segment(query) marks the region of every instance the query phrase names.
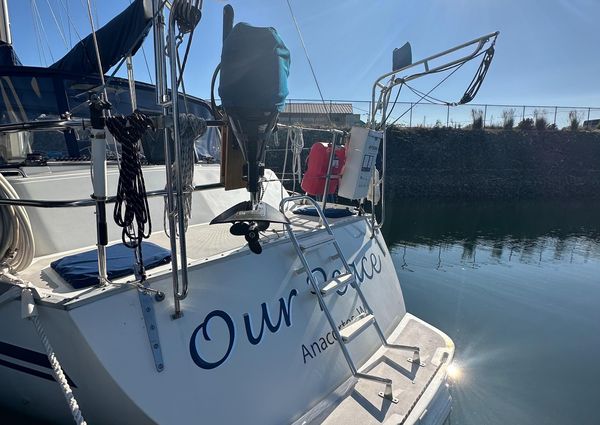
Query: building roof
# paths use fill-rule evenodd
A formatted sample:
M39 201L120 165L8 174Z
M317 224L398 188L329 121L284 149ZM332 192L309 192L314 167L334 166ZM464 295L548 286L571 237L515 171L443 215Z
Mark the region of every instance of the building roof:
M281 113L306 114L325 114L329 113L334 114L353 114L353 107L351 103L332 103L326 102L325 104L321 103L298 103L295 102L291 103L286 103L284 111Z

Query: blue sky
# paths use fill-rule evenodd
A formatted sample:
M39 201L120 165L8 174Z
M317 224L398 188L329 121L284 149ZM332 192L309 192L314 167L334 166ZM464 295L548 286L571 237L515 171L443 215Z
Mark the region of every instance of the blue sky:
M598 79L600 68L598 21L600 0L295 0L291 0L325 97L329 99L369 100L373 79L390 69L392 50L410 40L414 59L419 59L489 32L501 31L492 68L475 102L482 103L582 106L600 106L600 90ZM79 40L71 27L70 43L65 6L69 8L70 19L80 34L87 34L90 29L82 0L9 0L11 22L15 47L23 63L29 65L52 64L49 49L56 60L67 51L50 11L50 5L58 22L62 25L68 45ZM272 26L276 28L291 51L290 97L317 99L318 95L285 0L231 0L236 12L236 21L245 21L258 26ZM210 77L219 59L221 44L221 10L225 2L214 0L205 0L202 21L196 33L191 56L186 72L186 85L189 93L205 98L209 92ZM458 100L472 77L473 67L464 68L433 94L448 100ZM129 4L129 0L93 0L98 20L102 25ZM35 2L49 41L40 43L46 59L41 58L34 30L32 8ZM134 61L137 80L150 81L141 52ZM424 90L436 84L440 75L414 85ZM152 42L150 36L145 45L148 61L152 60Z

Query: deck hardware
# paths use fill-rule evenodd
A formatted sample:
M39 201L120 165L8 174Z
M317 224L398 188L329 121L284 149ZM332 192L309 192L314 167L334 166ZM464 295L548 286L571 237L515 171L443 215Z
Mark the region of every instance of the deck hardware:
M299 241L296 237L291 223L284 224L289 237L303 266L305 272L312 287L311 291L317 298L320 307L330 324L334 337L338 342L351 372L355 377L385 384L385 391L378 393L381 397L396 404L399 400L393 396L392 381L391 379L359 372L346 345L368 328L374 327L382 343L386 348L413 351L413 359L420 362L419 347L393 344L388 343L386 338L381 329L372 310L359 285L355 284L354 271L343 254L340 246L319 204L310 197L303 195L298 195L282 199L278 208L283 214L287 203L301 201L312 204L319 215L320 221L325 232L319 232ZM356 292L365 310L351 322L341 329L338 329L337 324L324 300L325 296L334 292L341 287L349 284ZM337 253L336 257L342 262L343 268L342 274L323 284L319 284L313 273L304 252L320 248L331 243L335 248Z
M164 294L158 290L154 296L154 297L141 289L138 294L147 332L148 338L152 353L156 369L159 373L164 370L164 365L160 343L157 324L153 304L154 301L161 293L164 300Z
M379 396L396 404L399 402L398 398L394 397L392 393L392 389L391 384L387 385L385 391L382 391L378 393Z
M407 361L411 363L416 364L421 367L425 367L425 362L422 362L420 358L420 352L418 348L419 347L414 347L415 349L413 353L413 357L411 357L407 358ZM406 348L411 348L409 347L408 347Z

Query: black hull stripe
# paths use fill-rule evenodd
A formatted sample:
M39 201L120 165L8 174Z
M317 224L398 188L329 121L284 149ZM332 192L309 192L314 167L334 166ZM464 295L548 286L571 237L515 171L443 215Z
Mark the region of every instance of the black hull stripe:
M32 350L27 349L14 345L2 342L0 342L0 354L3 354L7 356L50 369L52 368L50 363L46 355Z
M52 367L46 355L38 352L14 345L3 342L0 342L0 354L2 354L19 360L52 370ZM48 380L55 381L54 376L51 374L10 362L0 358L0 365ZM70 386L77 388L77 387L66 373L64 370L63 371Z
M52 381L55 381L54 377L50 374L33 369L20 365L9 362L3 359L0 359L0 365L22 372L44 379Z

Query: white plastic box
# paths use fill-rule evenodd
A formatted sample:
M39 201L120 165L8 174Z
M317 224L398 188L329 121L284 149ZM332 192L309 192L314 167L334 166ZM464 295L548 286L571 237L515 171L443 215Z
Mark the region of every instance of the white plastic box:
M338 195L348 199L361 199L366 197L368 193L379 149L380 143L383 138L383 132L360 127L353 127L351 131L350 143L346 153L346 161L339 187Z

